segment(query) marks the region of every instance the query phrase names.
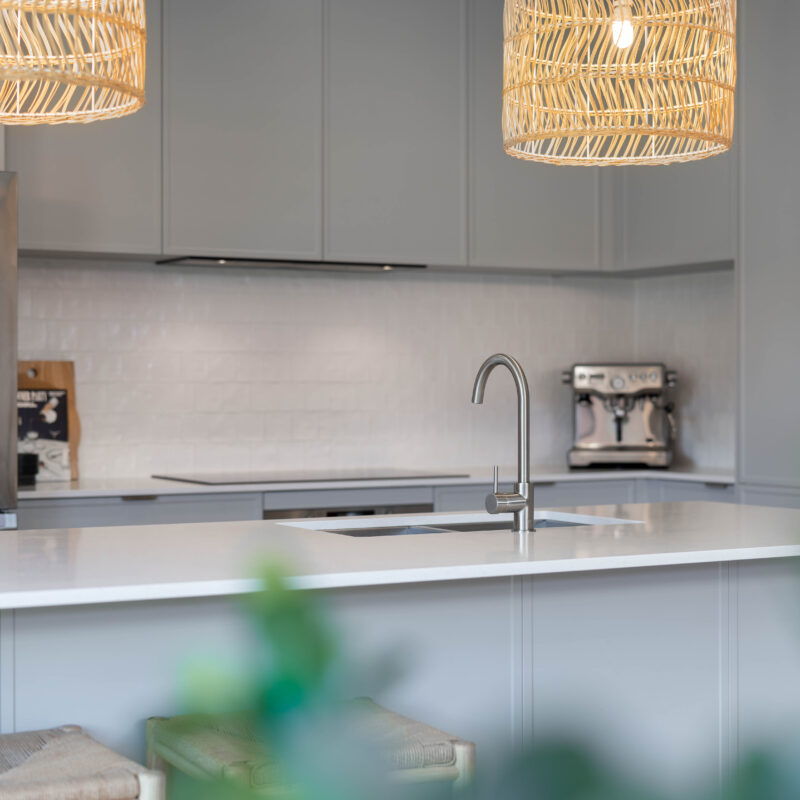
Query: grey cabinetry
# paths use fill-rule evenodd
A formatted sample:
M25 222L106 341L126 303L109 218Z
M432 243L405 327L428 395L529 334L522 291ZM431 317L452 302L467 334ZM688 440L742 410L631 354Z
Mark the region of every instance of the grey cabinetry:
M329 0L327 26L326 101L326 259L452 265L466 263L466 0Z
M167 0L165 18L164 111L164 248L166 253L275 258L316 259L321 258L322 134L322 0L239 0L233 5L212 0Z
M800 55L795 36L800 27L800 3L776 0L742 3L740 21L744 50L740 55L740 130L743 145L741 191L742 209L740 291L741 300L740 425L740 481L744 484L757 484L800 489L800 418L797 399L800 391L797 351L800 340L800 316L797 309L800 296L800 223L800 161L796 155L797 128L800 123Z
M506 155L502 147L501 115L503 15L503 3L496 0L470 0L469 70L470 82L469 133L470 137L469 188L470 264L474 266L555 271L600 269L605 222L601 214L601 176L599 168L569 168L522 161Z
M736 502L736 486L732 483L719 482L721 483L665 480L651 480L644 482L643 491L639 493L638 501L643 502L705 501L710 502Z
M132 116L85 125L79 124L6 127L6 168L19 173L20 245L21 250L90 253L155 254L161 251L161 0L147 0L148 45L147 50L146 105Z
M634 480L580 480L534 484L534 501L536 509L544 509L588 505L602 505L635 502L635 484ZM435 511L480 511L484 509L485 496L491 491L491 484L483 485L440 487L435 490Z
M23 530L82 527L232 521L261 519L262 496L258 493L239 494L193 494L189 495L110 497L97 498L21 500L19 512L19 527Z
M733 260L735 251L735 153L728 153L705 160L667 166L636 166L619 169L614 174L616 181L615 227L617 238L615 265L618 269L634 270L682 265L700 265Z

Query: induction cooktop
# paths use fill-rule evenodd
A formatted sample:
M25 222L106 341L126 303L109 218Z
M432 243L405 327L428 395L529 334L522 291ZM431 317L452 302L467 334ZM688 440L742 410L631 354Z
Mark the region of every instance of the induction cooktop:
M311 471L258 471L242 473L190 473L167 475L154 474L152 478L204 485L223 485L322 482L423 479L468 478L468 473L418 471L387 468L379 469L327 470Z

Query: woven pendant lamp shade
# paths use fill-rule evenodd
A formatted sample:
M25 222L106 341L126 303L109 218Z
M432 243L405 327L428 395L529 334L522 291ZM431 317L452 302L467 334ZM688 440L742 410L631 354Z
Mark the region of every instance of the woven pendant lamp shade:
M0 124L26 124L86 122L117 117L132 113L144 105L145 53L146 40L144 0L0 0L0 108Z
M701 159L730 149L733 134L736 69L736 0L505 0L504 31L503 139L505 152L518 158L560 164L596 165L663 164Z

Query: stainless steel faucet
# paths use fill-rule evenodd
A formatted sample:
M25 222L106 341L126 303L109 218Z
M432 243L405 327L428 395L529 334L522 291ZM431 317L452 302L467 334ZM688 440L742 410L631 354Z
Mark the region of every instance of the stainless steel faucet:
M493 491L486 497L486 510L491 514L514 512L514 532L522 533L534 530L533 525L533 490L529 480L530 466L530 404L528 383L524 371L516 359L504 354L496 354L484 361L477 374L473 390L472 403L483 404L485 386L489 375L495 367L501 365L507 367L515 381L518 398L518 474L514 492L500 492L498 484L498 467L494 466Z

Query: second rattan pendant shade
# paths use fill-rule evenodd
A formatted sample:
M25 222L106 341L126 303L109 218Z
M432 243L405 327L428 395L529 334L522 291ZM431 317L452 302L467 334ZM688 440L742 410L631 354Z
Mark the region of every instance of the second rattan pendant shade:
M558 164L598 165L663 164L700 159L729 150L733 137L736 70L736 0L505 0L504 31L503 143L506 153L519 158Z
M0 0L0 124L29 124L83 122L119 117L134 112L144 104L145 56L146 37L144 0Z

